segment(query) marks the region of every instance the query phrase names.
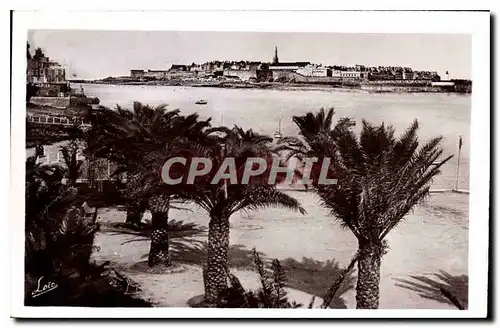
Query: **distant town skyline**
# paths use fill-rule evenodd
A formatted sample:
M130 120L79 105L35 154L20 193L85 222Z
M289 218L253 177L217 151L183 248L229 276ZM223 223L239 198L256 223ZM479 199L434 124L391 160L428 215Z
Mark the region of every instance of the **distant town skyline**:
M467 35L449 34L359 34L313 33L204 32L148 31L103 31L81 30L37 30L28 32L28 41L33 52L36 47L41 47L47 56L63 65L67 66L67 78L95 79L108 77L129 75L131 69L167 69L173 64L190 64L194 62L200 64L212 60L229 61L245 60L271 62L277 46L280 61L308 61L312 63L327 65L405 66L417 70L437 71L444 79L448 70L450 78L471 79L471 37Z

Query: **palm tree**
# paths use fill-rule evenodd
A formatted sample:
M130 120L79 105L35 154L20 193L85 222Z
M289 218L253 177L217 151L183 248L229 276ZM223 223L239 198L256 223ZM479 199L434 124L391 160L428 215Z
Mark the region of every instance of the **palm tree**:
M129 189L132 193L130 198L137 199L147 200L147 205L152 215L151 247L147 263L151 266L162 264L167 266L170 265L168 234L168 218L169 210L172 206L171 203L178 201L177 197L173 196L169 193L161 190L163 183L155 173L165 164L158 160L162 158L160 154L172 154L189 149L196 149L196 147L206 145L209 138L210 119L200 122L198 114L192 114L187 116L178 116L172 117L168 126L163 126L161 131L156 131L152 130L147 133L155 137L158 141L145 147L144 142L139 142L140 148L148 150L142 154L141 166L142 170L135 175Z
M37 253L46 250L48 240L46 232L49 229L53 231L59 227L60 212L65 211L68 205L71 204L75 193L70 189L66 194L62 180L64 175L64 171L61 167L53 165L46 165L42 166L36 162L37 156L27 157L26 164L25 199L26 199L25 216L25 251L26 271L36 269L36 266L30 264L35 263ZM54 203L57 206L47 206ZM41 270L47 269L45 268L38 268ZM55 203L54 200L60 200ZM50 209L53 213L49 213ZM54 213L57 215L50 215Z
M282 147L297 156L314 156L320 158L331 157L329 171L338 180L338 184L324 185L318 183L317 169L312 171L313 186L325 205L338 220L354 234L358 241L358 254L353 260L358 262L358 278L356 290L357 308L369 309L378 308L381 257L386 251L385 237L410 211L428 195L432 179L441 172L439 168L453 156L447 157L435 164L444 152L440 146L441 137L436 137L421 145L417 137L419 124L416 119L399 138L394 138L394 128L383 125L375 126L363 120L361 132L359 137L352 131L353 121L345 117L333 126L332 117L334 112L331 108L327 114L322 110L316 115L312 113L292 118L300 130L298 138L286 138L287 144Z
M143 214L148 206L148 200L138 197L136 189L139 185L139 176L141 168L141 158L152 144L156 142L155 138L160 127L166 124L173 117L177 115L178 111L166 112L166 106L160 106L153 108L138 103L134 103L133 111L126 110L117 105L116 110L101 108L92 114L92 128L89 132L91 143L88 152L99 157L103 157L115 162L118 166L115 174L126 172L127 176L124 195L126 202L127 215L126 222L135 225L139 225ZM158 261L150 261L150 265L162 263L167 265L171 264L167 257L162 254L168 253L168 245L161 247L153 246L162 241L157 238L158 230L165 230L157 221L158 214L153 207L152 212L157 229L153 230L150 257L154 257ZM167 247L166 252L161 249Z
M72 140L69 144L61 147L60 149L63 156L64 161L66 168L66 175L68 182L68 184L73 186L76 185L76 180L80 177L81 173L81 168L84 160L78 160L78 152L80 148L79 144L76 140Z
M56 274L61 269L61 265L71 265L75 267L87 266L93 247L94 236L98 229L97 218L97 211L92 212L93 218L88 218L76 205L83 203L83 199L79 197L77 189L70 185L63 184L62 180L65 175L65 171L60 165L40 165L36 163L36 157L29 157L26 162L26 180L25 184L26 208L25 214L26 232L26 245L25 250L26 272L35 273L39 276Z
M145 106L136 102L131 112L118 106L116 111L103 108L95 113L93 121L93 133L96 147L95 152L112 160L120 166L119 170L127 173L127 182L124 195L127 199L127 221L136 224L140 223L143 212L147 209L151 210L152 218L151 248L148 262L151 267L158 264L170 265L170 260L168 254L168 214L170 206L170 198L169 194L156 191L161 179L145 179L149 176L149 171L154 172L164 164L157 161L158 152L163 154L175 151L199 142L203 143L205 131L210 125L210 120L201 121L197 114L185 116L180 116L178 110L167 111L164 105L155 107Z
M127 182L124 195L127 199L127 222L138 225L142 218L142 213L147 209L148 201L135 197L136 182L141 166L142 156L156 146L160 147L159 142L164 133L161 129L165 128L169 121L178 114L179 110L167 111L165 105L155 107L145 106L135 101L132 112L117 105L115 110L101 108L92 114L92 129L89 133L91 144L88 151L94 153L97 157L106 158L117 164L118 168L115 174L126 172L127 176Z
M186 184L171 186L163 185L165 192L180 198L194 202L207 212L209 216L208 249L208 259L203 271L205 290L205 301L208 306L215 306L220 291L227 290L230 219L233 214L241 210L252 210L274 206L281 207L305 213L305 211L296 199L284 193L277 190L275 185L255 183L243 184L231 184L222 179L218 184L210 183L216 173L213 169L210 173L196 180L194 184ZM211 159L214 168L219 168L226 158L234 159L236 170L239 174L243 169L248 157L257 157L272 158L273 150L271 146L272 138L257 134L250 130L246 131L238 127L232 129L222 128L209 130L223 133L218 137L211 137L212 144L197 148L193 151L195 156L203 156Z

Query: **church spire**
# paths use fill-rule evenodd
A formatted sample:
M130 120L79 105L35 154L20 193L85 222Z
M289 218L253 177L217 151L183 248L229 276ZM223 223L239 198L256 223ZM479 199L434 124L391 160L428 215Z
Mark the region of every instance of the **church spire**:
M275 48L275 52L273 60L273 64L275 64L279 63L278 52L277 45Z

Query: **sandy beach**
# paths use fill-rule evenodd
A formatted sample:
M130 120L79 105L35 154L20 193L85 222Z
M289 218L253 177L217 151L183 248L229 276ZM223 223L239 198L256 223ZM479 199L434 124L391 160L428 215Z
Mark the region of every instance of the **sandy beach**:
M422 297L418 292L398 285L406 285L403 280L413 281L410 276L417 276L439 281L436 276L441 270L454 277L467 274L468 260L468 195L446 193L432 195L387 236L389 250L382 260L380 291L380 308L434 308L451 309L453 305ZM268 259L277 258L284 262L294 260L311 272L328 277L329 261L336 261L341 268L347 265L357 247L355 239L348 230L343 230L320 204L314 193L298 192L289 192L306 206L308 212L305 216L276 209L236 214L232 217L230 241L231 246L230 259L231 271L240 278L246 288L258 288L257 275L251 268L250 251L254 247ZM173 251L173 261L183 265L184 272L164 274L148 274L136 269L137 263L145 261L149 248L148 240L127 242L138 237L106 231L109 223L124 222L126 212L114 209L100 209L99 220L103 225L103 231L97 235L96 244L100 249L92 255L96 262L110 261L112 265L126 273L141 286L142 292L138 295L152 301L159 306L186 306L189 299L203 293L202 266L203 258L192 260L198 248L195 242L187 243L187 248L179 252ZM290 298L307 306L313 295L327 289L331 281L324 279L318 284L306 284L291 289ZM190 211L172 210L171 219L207 226L208 222L206 214L193 205L188 207ZM341 296L348 308L355 308L355 290L351 288ZM200 235L193 240L206 241L206 236ZM295 270L287 274L293 279ZM143 219L151 217L147 212ZM455 206L449 206L452 199ZM354 269L353 280L357 276ZM174 250L176 244L173 239Z

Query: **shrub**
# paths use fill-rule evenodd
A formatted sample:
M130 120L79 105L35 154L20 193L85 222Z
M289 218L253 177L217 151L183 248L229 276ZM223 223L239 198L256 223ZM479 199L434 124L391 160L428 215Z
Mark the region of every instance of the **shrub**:
M246 291L237 277L229 273L229 287L220 294L217 306L223 308L298 308L303 306L295 302L290 302L285 289L286 281L285 272L279 260L275 259L271 262L270 268L266 269L257 251L253 248L253 261L259 275L261 287L256 291ZM313 303L314 297L309 306L310 309Z
M25 234L25 305L30 306L149 306L148 302L132 298L131 295L126 295L128 284L113 284L106 272L110 270L89 262L93 249L94 239L99 227L97 220L97 209L92 210L86 203L80 206L82 202L77 188L63 184L64 169L58 166L41 166L36 163L36 157L29 157L26 164L25 195L26 199L25 218L26 223ZM31 294L48 282L58 286L48 292L35 295Z

